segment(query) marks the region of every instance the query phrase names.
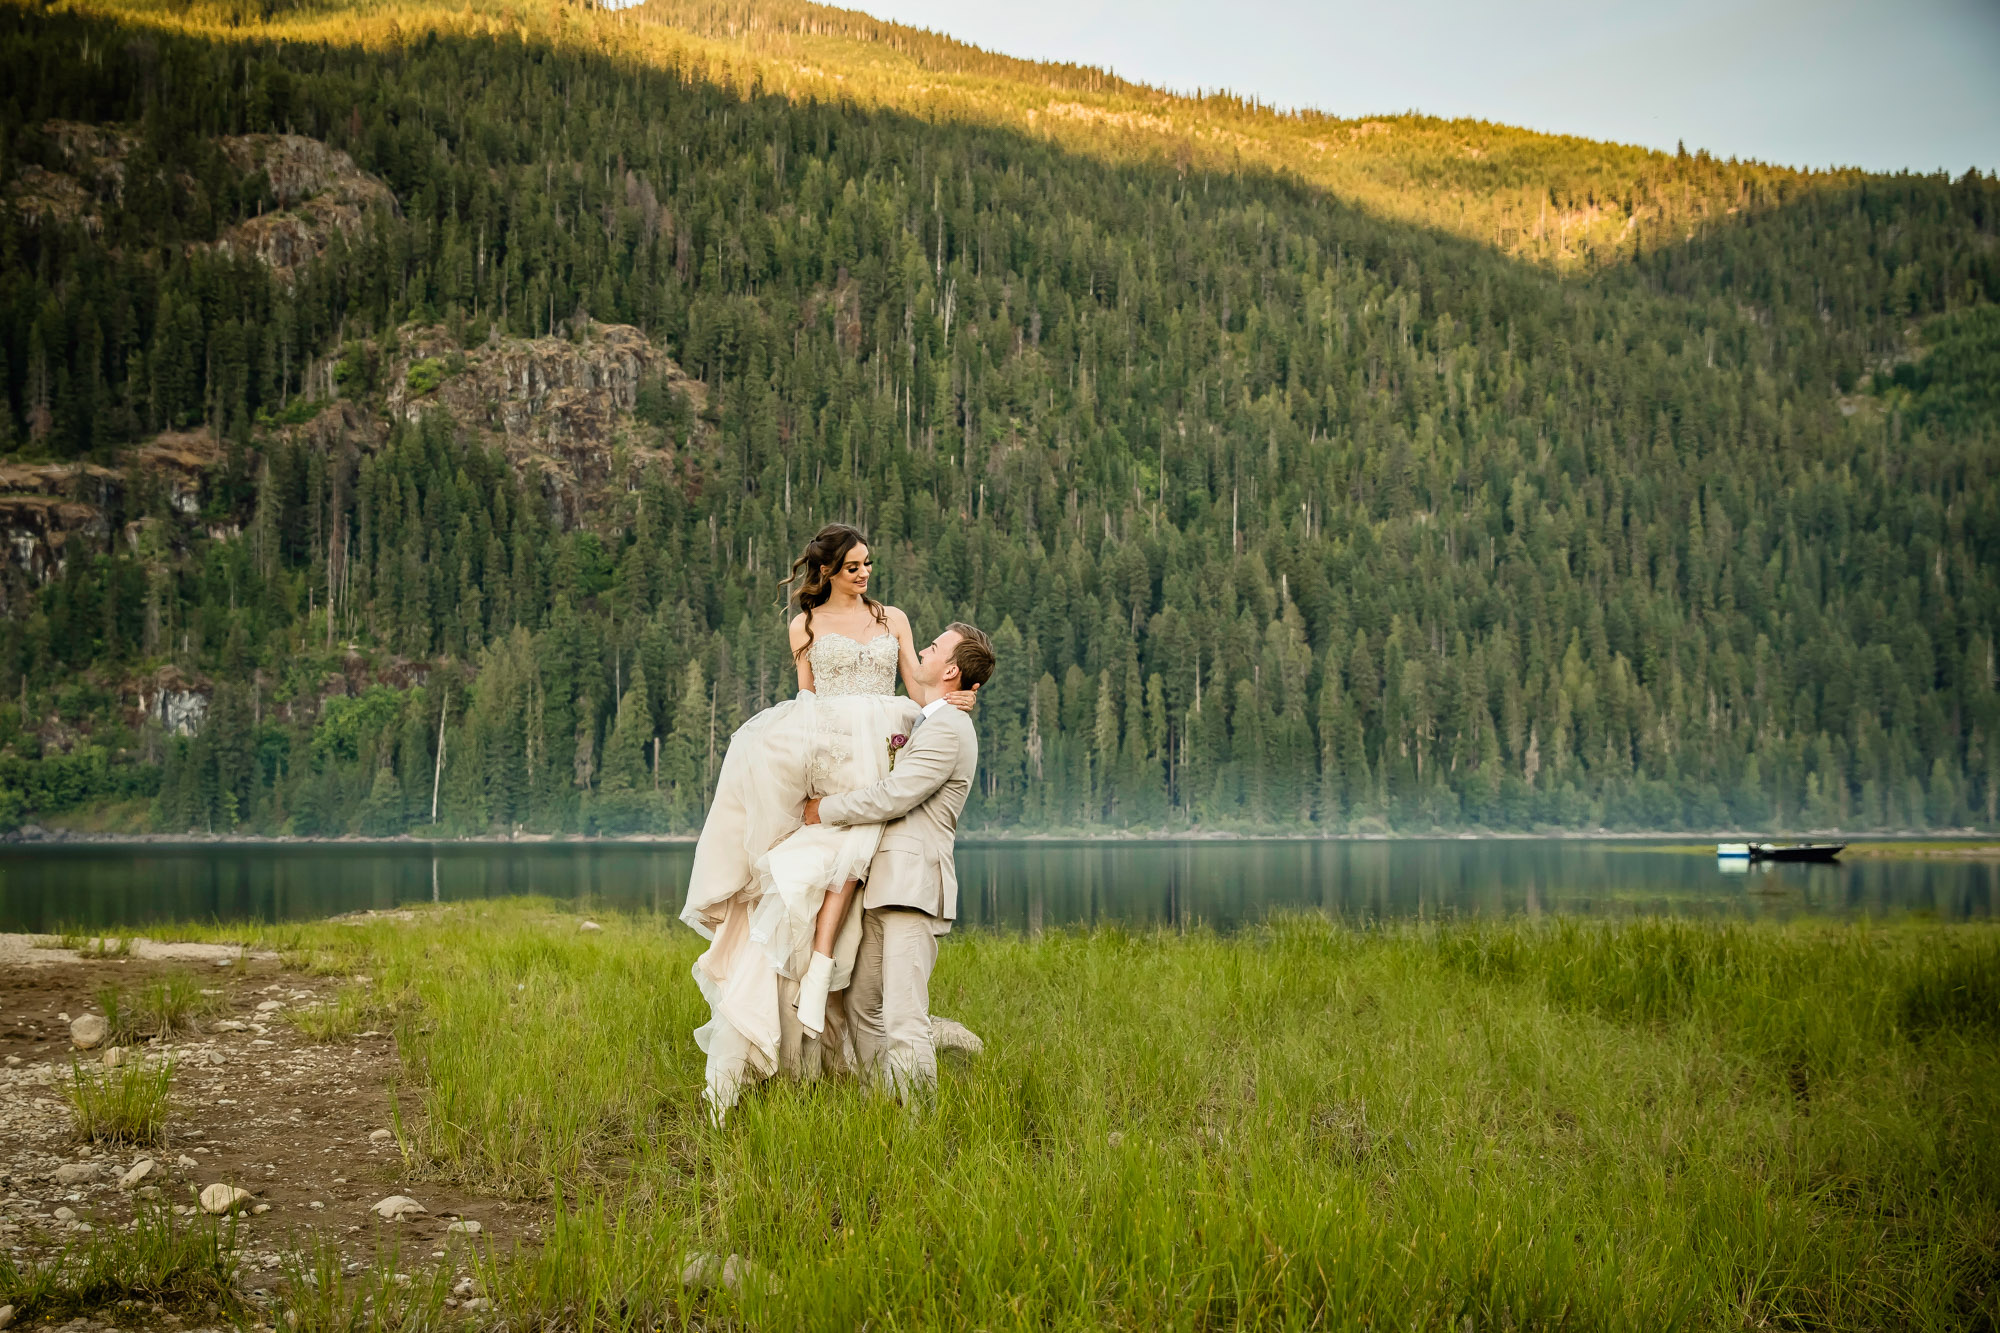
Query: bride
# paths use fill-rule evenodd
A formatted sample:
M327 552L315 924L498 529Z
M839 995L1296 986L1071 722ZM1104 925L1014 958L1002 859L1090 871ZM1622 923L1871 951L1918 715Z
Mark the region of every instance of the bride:
M769 1076L799 1057L796 1041L785 1051L785 1012L796 1007L798 1028L821 1039L821 1049L839 1063L849 1063L842 1009L828 994L846 987L859 937L860 915L849 911L858 880L874 855L883 826L801 825L804 801L869 785L886 775L921 711L912 699L892 693L899 671L907 689L918 660L906 614L866 595L873 562L864 536L849 525L823 527L791 568L792 600L799 609L789 628L800 693L752 717L732 736L698 843L682 920L711 942L692 970L712 1016L694 1035L707 1058L705 1099L718 1119L734 1104L745 1082ZM974 690L946 696L961 709L971 709Z

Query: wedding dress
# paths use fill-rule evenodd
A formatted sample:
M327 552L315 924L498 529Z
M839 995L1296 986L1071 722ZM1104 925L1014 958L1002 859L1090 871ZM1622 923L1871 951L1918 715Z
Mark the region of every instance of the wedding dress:
M808 651L815 687L754 716L732 736L695 854L682 920L711 942L692 970L712 1017L694 1036L707 1057L705 1097L717 1117L734 1104L744 1083L777 1073L785 1054L785 1011L796 1002L798 983L811 959L814 924L825 893L864 873L881 838L880 824L839 828L801 824L803 801L869 785L887 775L891 765L890 737L910 732L921 711L916 702L893 693L899 659L899 641L887 631L864 643L840 634L819 633ZM859 939L861 912L850 911L835 951L834 989L846 987ZM837 1064L852 1063L841 1007L831 1005L819 1048Z

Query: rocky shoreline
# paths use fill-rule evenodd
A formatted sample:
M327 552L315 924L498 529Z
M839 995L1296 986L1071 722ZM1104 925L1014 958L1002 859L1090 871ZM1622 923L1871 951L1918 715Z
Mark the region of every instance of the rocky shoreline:
M100 1232L132 1231L148 1207L180 1226L221 1226L233 1255L238 1313L270 1312L286 1274L306 1253L336 1259L344 1275L361 1281L386 1266L397 1283L444 1280L453 1286L446 1307L477 1312L476 1254L489 1243L533 1243L540 1233L540 1211L530 1205L475 1196L411 1176L393 1129L398 1113L388 1090L400 1071L395 1036L376 1027L315 1041L297 1019L335 1002L340 986L367 988L368 977L336 979L289 967L277 954L215 944L104 941L104 954L60 948L47 936L0 935L0 1245L19 1269L44 1262ZM83 1142L66 1090L77 1078L96 1079L129 1067L171 1070L165 1129L154 1143L128 1144ZM195 1032L113 1046L105 998L192 971L210 1010ZM125 1301L60 1326L77 1333L106 1324L182 1329L230 1324L222 1309L173 1310L157 1303Z

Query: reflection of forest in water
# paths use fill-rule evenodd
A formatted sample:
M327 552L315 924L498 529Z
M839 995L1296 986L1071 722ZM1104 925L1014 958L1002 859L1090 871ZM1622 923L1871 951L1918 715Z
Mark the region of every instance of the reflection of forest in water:
M1927 914L1944 919L1991 918L2000 899L2000 862L1876 860L1829 866L1771 865L1729 874L1705 856L1575 840L1452 841L1215 841L986 843L958 848L960 919L967 924L1031 931L1079 923L1232 927L1259 920L1274 910L1315 910L1353 921L1468 916L1661 913L1746 916ZM0 853L0 928L42 930L172 920L294 920L419 902L536 894L583 906L677 914L693 854L690 845L572 844L562 845L15 847Z

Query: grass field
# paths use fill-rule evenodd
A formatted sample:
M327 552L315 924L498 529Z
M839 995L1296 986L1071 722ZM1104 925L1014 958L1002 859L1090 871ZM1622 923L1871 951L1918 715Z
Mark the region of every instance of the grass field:
M1995 1328L2000 1308L2000 929L1984 925L1738 924L1655 921L1352 929L1300 917L1236 936L1121 933L952 936L942 953L932 1004L987 1038L983 1056L948 1059L934 1103L907 1110L844 1082L767 1085L720 1131L702 1120L692 935L655 920L607 917L600 933L547 904L514 902L260 932L300 967L372 975L371 1003L394 1010L405 1063L403 1140L419 1174L555 1205L540 1249L494 1256L490 1284L511 1327L669 1326L1063 1328ZM756 1280L695 1292L680 1285L690 1252L748 1258Z

